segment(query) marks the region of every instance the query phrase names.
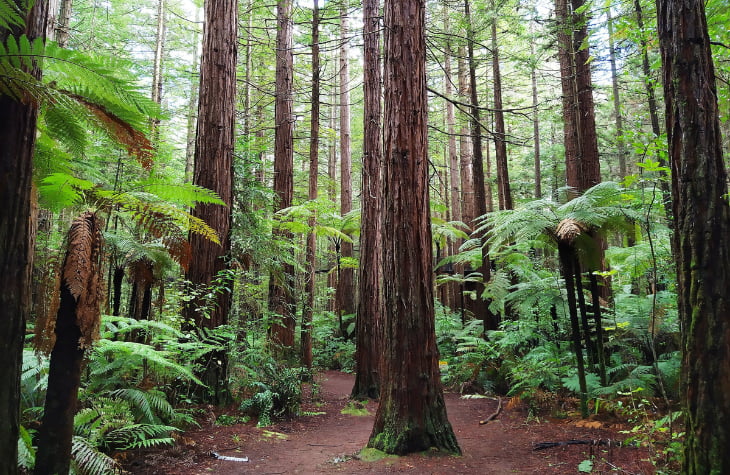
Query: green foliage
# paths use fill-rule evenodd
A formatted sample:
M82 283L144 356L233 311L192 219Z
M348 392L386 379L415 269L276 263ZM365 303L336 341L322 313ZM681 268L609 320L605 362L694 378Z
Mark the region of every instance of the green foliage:
M346 372L353 372L355 368L355 342L351 339L341 336L336 317L331 313L326 312L313 315L313 365L319 368L339 370ZM348 333L352 330L348 328Z
M301 382L307 370L303 368L290 368L279 364L269 357L254 369L249 368L249 390L253 391L253 395L241 402L240 410L244 411L259 418L258 425L262 427L270 425L272 418L279 417L289 414L294 414L298 412L301 399Z
M100 451L86 439L75 435L72 440L72 470L76 473L86 475L96 475L119 474L123 473L122 468L114 459Z

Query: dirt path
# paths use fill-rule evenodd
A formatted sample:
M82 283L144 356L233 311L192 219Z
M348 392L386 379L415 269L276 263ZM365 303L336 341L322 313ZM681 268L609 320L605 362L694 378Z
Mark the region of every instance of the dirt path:
M354 474L404 472L416 474L504 474L525 473L548 474L578 474L578 464L595 454L593 473L649 474L654 472L645 448L617 447L611 448L582 445L566 445L539 451L532 450L535 443L580 439L595 440L622 439L627 436L617 433L616 427L581 427L571 422L527 422L524 412L518 409L504 409L497 419L485 425L479 425L479 421L496 411L497 401L490 399L464 399L453 393L446 393L447 411L463 453L460 457L428 453L370 461L361 460L356 456L366 444L372 427L376 403L366 405L371 415L361 416L342 414L354 381L353 376L337 372L327 372L320 375L321 388L319 397L304 403L303 410L310 414L277 424L265 429L255 427L252 423L223 427L208 425L185 434L177 447L159 451L140 453L126 461L125 468L135 474L293 474L337 473ZM234 457L249 457L249 462L220 460L210 456L211 452Z

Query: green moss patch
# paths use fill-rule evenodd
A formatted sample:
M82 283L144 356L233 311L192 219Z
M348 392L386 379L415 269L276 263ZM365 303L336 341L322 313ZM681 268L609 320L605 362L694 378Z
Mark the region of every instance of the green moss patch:
M366 407L369 401L351 401L341 410L341 414L345 415L358 416L367 416L371 415L371 414Z
M376 462L385 459L395 460L399 456L389 454L373 448L365 448L358 454L358 458L362 461L367 462Z

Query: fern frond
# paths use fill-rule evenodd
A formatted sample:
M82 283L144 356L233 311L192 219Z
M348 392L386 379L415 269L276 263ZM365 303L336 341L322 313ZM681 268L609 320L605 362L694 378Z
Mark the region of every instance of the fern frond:
M157 366L166 370L173 377L177 377L194 382L204 387L204 384L194 375L190 369L175 362L170 357L169 352L157 350L150 346L141 343L116 341L101 339L94 348L94 352L98 357L105 358L103 357L125 358L146 359L152 368Z
M203 187L189 183L150 182L146 183L141 183L140 186L143 190L166 202L173 203L185 207L192 207L199 203L226 206L225 202L213 191Z
M11 30L11 27L23 27L25 23L24 18L24 12L22 12L15 1L11 0L0 0L0 28Z
M35 464L35 448L33 447L32 438L29 432L25 428L24 426L20 425L19 429L18 450L18 466L27 471L31 471Z
M133 424L115 430L108 433L105 438L105 445L113 449L121 450L125 450L141 448L149 448L161 445L170 445L174 444L174 440L169 434L180 430L171 426L152 424Z
M122 467L112 458L100 451L86 439L78 436L74 436L72 442L72 460L77 472L84 475L95 475L122 474Z

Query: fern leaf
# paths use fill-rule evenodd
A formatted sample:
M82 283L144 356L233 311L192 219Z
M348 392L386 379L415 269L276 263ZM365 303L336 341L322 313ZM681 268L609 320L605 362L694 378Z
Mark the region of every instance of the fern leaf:
M18 3L12 0L0 0L0 28L11 30L12 27L23 27L25 23L24 18L24 13L18 8ZM2 53L1 49L0 53Z
M74 436L72 442L72 454L73 462L78 473L86 475L122 474L122 467L112 458L100 451L87 440L84 437Z

